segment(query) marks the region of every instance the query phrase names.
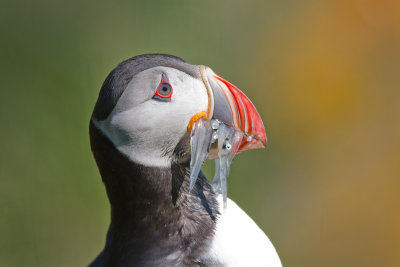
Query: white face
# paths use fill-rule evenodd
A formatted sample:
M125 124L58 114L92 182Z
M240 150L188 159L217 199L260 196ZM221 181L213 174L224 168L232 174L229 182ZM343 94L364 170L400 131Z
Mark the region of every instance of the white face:
M200 112L207 112L208 100L207 91L203 82L183 72L173 68L165 67L154 67L146 70L137 74L129 83L110 115L103 121L94 121L94 123L114 144L119 151L126 155L134 162L147 166L152 166L165 167L170 166L174 149L180 140L187 132L187 127L192 116ZM170 102L166 102L155 99L153 97L160 82L163 73L166 74L173 91Z

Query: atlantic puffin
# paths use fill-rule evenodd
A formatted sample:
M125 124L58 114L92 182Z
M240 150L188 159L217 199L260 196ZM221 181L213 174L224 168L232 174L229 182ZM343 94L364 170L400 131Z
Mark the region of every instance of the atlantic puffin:
M106 78L101 88L89 125L91 148L107 192L111 208L111 221L103 250L89 266L247 266L260 266L279 267L281 263L275 248L265 234L248 215L229 198L225 210L212 185L201 171L198 176L193 188L189 188L190 164L190 133L193 122L204 116L216 118L254 137L242 141L240 151L264 146L266 141L265 131L260 117L250 100L236 87L213 72L208 66L190 64L178 57L164 54L146 54L133 57L120 63Z

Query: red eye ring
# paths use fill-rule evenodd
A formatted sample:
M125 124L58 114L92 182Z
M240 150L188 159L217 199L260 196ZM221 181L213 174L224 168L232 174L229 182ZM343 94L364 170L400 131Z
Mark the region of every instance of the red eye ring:
M171 101L171 99L173 91L172 87L168 80L168 79L164 73L163 72L161 80L159 84L153 97L153 99L164 101L168 101L167 102Z

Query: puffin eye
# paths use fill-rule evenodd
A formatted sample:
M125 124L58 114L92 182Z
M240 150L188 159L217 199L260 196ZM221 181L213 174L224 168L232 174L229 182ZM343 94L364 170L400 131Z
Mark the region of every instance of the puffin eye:
M163 73L162 76L161 80L159 84L153 97L153 99L166 102L170 102L171 101L172 91L173 93L172 87L168 80L167 76Z
M172 90L171 86L169 86L171 85L167 83L163 83L161 84L160 84L157 90L158 93L163 96L169 96Z

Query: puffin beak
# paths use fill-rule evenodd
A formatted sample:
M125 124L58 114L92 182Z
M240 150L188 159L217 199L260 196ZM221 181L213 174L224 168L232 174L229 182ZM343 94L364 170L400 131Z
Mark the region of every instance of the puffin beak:
M239 146L238 152L258 148L262 148L266 146L267 138L262 120L255 107L246 95L234 85L214 73L209 67L203 66L199 66L200 73L208 93L208 104L207 117L210 119L216 119L242 132L243 136L242 140Z

